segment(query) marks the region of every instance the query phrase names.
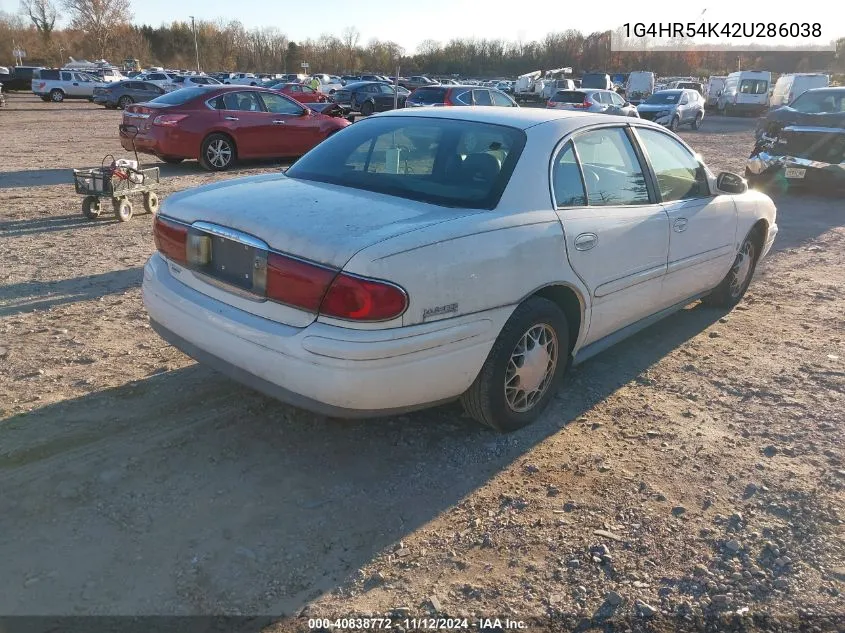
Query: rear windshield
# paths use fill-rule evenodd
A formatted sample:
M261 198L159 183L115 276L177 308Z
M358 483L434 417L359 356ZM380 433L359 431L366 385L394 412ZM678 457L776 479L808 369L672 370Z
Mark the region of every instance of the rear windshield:
M594 88L605 89L609 80L608 76L605 74L585 74L582 78L581 86L585 88Z
M574 104L579 103L583 103L585 98L586 93L579 91L557 91L552 98L552 101L562 103L569 103Z
M194 87L182 88L162 95L150 101L150 103L156 103L170 105L181 105L195 98L205 94L210 94L210 89L198 86Z
M321 143L295 163L286 173L288 177L323 182L451 207L489 209L496 207L525 144L525 132L511 127L460 120L404 116L400 117L379 117L358 122Z
M659 92L651 95L645 102L647 104L674 104L679 101L681 94L680 92Z
M446 92L446 88L433 88L423 87L415 90L408 99L414 103L434 104L432 103L443 103L445 98Z

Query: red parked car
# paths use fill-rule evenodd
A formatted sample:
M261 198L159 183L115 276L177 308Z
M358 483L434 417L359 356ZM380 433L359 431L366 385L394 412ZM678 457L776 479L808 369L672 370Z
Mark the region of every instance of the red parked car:
M290 83L280 83L270 86L270 88L289 96L301 103L327 103L331 101L329 96L304 84Z
M329 136L351 123L342 116L342 110L332 103L304 105L274 90L250 86L222 85L189 87L171 92L145 103L126 106L120 131L121 146L131 151L134 145L138 152L152 154L169 163L178 163L185 159L198 159L203 167L214 172L228 169L239 159L293 157L301 156Z

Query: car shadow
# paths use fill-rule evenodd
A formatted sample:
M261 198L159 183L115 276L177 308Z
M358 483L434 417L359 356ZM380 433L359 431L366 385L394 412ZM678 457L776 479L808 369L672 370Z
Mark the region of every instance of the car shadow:
M108 202L102 216L96 220L92 220L85 217L81 213L56 216L50 216L32 219L0 221L0 237L18 237L28 235L93 227L105 224L119 222L109 213L110 207L110 202Z
M439 515L448 511L535 446L567 425L724 315L697 303L571 371L566 387L536 424L508 436L497 435L465 418L457 404L380 420L349 421L331 419L302 412L251 391L202 366L193 365L11 417L1 427L0 477L6 491L0 501L0 558L6 561L37 549L39 560L48 561L53 581L27 585L13 574L14 562L3 566L0 581L8 590L0 600L0 612L36 614L48 608L52 612L137 613L182 614L238 611L245 614L292 614L317 597L343 584L360 568ZM75 597L86 586L84 605ZM72 589L57 591L55 582Z
M36 310L45 310L63 304L99 298L106 295L122 292L130 288L140 286L142 279L142 268L137 266L129 268L98 274L55 281L43 282L30 281L0 286L0 317Z

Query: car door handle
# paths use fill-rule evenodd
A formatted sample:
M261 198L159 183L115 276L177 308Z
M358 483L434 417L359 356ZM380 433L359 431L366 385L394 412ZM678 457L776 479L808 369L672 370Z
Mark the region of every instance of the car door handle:
M225 120L230 121L238 121L239 119L238 117L228 116L227 117L226 115Z
M593 233L584 233L577 236L574 241L575 250L584 251L589 250L596 246L599 237Z
M673 230L676 232L682 232L686 230L688 222L687 218L679 218L674 221L673 226Z
M273 120L272 123L276 125L280 125L285 124L285 121L283 120Z

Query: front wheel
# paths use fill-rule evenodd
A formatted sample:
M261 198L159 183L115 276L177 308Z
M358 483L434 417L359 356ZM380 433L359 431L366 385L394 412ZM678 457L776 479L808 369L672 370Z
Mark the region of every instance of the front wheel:
M696 117L691 127L695 130L699 130L701 127L703 120L704 116L703 113L699 112Z
M471 386L460 398L466 412L477 421L500 432L511 432L524 427L536 420L549 404L568 366L569 344L569 329L565 315L552 301L538 297L532 297L517 307L498 336L479 374Z
M205 140L202 145L200 157L200 162L203 167L210 171L222 171L231 167L235 160L235 148L233 142L229 137L222 134L211 134Z
M149 213L153 214L157 213L159 206L159 200L157 194L154 192L146 192L144 195L143 205L145 210Z
M674 132L678 130L680 123L679 117L674 115L669 124L669 129Z
M702 299L703 303L712 307L731 309L739 303L747 290L753 276L759 254L757 241L754 239L756 235L753 231L745 239L740 247L733 265L725 277L713 291Z

